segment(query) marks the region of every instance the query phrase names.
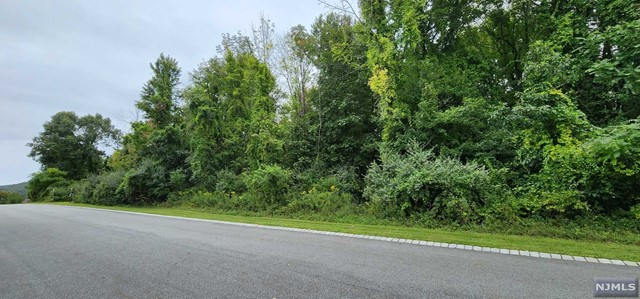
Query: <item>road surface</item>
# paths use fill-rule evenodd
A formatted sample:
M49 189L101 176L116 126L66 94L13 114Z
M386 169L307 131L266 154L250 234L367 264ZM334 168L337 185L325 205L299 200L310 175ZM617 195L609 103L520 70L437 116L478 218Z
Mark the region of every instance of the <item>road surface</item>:
M71 207L43 205L0 205L0 298L460 298L592 298L592 279L596 277L639 277L639 267L619 266L525 257L396 243L186 220Z

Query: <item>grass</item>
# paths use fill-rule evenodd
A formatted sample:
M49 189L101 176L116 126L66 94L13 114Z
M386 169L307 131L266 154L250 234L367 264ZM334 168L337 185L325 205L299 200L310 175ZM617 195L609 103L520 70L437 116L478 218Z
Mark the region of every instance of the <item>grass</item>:
M114 206L100 206L85 204L63 202L47 203L48 204L71 206L99 208L104 209L137 212L152 214L224 221L308 229L389 237L450 243L541 252L564 254L568 255L636 261L640 261L640 246L610 242L599 242L532 236L509 235L494 233L485 233L466 231L454 231L443 229L436 229L387 225L354 224L266 217L261 217L217 214L177 208Z

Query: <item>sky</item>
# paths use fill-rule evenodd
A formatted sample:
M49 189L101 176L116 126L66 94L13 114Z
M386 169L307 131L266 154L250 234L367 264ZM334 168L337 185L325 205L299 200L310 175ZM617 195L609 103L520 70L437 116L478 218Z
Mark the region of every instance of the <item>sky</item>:
M0 15L0 185L25 182L31 174L39 170L40 165L27 156L30 149L25 145L42 131L42 126L54 114L60 111L73 111L79 115L99 113L111 119L115 126L126 132L129 128L128 122L136 118L135 103L145 82L151 78L150 63L163 53L176 59L183 71L183 84L188 82L188 74L201 62L216 55L216 46L220 44L222 34L240 32L250 35L252 23L258 25L261 13L275 23L277 33L283 33L295 25L302 24L308 28L318 15L327 11L317 0L238 0L232 1L210 0L184 0L180 1L156 0L120 0L98 1L74 0L2 0Z

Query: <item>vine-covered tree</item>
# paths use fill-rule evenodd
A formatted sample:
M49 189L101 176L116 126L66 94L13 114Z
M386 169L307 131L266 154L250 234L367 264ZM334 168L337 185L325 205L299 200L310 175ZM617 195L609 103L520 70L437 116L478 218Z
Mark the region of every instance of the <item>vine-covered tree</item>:
M282 147L276 122L276 101L272 95L276 87L275 79L266 64L258 59L248 47L240 47L229 44L224 56L214 58L203 64L192 75L193 85L185 90L186 106L186 120L189 133L191 153L190 163L196 182L209 188L214 186L216 173L226 168L238 174L248 168L254 169L264 163L273 163L281 160ZM247 39L237 39L244 44ZM245 52L233 52L241 50Z

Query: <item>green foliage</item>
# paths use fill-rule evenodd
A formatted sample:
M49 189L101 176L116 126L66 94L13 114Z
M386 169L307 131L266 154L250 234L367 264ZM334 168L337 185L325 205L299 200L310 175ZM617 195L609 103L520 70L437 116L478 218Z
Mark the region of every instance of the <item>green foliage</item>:
M508 124L509 109L503 105L499 104L492 105L482 98L466 98L461 105L452 107L445 110L439 110L435 101L426 99L419 104L415 117L416 128L409 131L407 135L420 141L432 145L434 151L440 155L459 158L463 161L476 161L483 164L492 165L507 164L515 154L515 145L511 137L513 133ZM409 143L402 139L402 144L394 146L398 148L405 148Z
M68 187L69 192L70 196L69 201L77 203L90 203L92 200L93 190L97 182L95 175L87 178L80 180L72 182Z
M519 101L512 110L511 120L514 124L516 144L520 145L516 151L517 156L513 164L525 175L538 172L542 167L545 153L557 145L569 145L578 143L586 139L594 128L588 121L584 113L578 109L572 100L560 90L554 88L549 85L530 82L528 78L524 83L527 88L519 96ZM535 78L542 73L549 73L538 66L531 68L527 65L525 76ZM544 68L553 68L550 64ZM532 75L528 76L530 70Z
M551 189L551 191L544 190L545 185L538 185L534 184L527 192L514 202L514 208L519 212L521 217L539 216L545 218L573 218L587 214L590 210L589 206L581 197L579 192L575 190L558 190L558 188Z
M27 193L26 188L27 182L22 182L24 183L21 183L9 185L0 186L0 190L3 191L14 192L26 197Z
M280 212L288 215L292 214L315 215L329 215L333 216L342 215L349 215L354 213L357 209L353 203L353 199L351 195L347 193L341 192L336 188L332 191L319 191L313 187L311 190L302 192L289 202Z
M588 211L609 214L619 211L629 211L632 207L640 202L640 198L637 193L640 187L640 168L638 163L640 155L636 145L640 142L640 127L636 121L627 124L612 127L596 132L595 136L581 143L550 146L545 156L544 167L539 174L535 176L531 194L537 194L534 200L526 204L539 206L534 208L528 206L527 210L535 213L537 209L556 210L553 214L544 216L562 216L571 217Z
M168 202L171 205L175 205L179 204L186 207L205 209L213 209L224 210L235 207L233 206L232 201L226 200L231 195L217 192L211 192L199 190L187 191L170 195ZM240 207L244 209L248 207Z
M256 197L260 204L265 206L282 205L286 200L285 196L289 191L292 184L292 175L290 171L277 165L263 165L256 169L246 174L245 181L249 194Z
M97 173L104 164L105 154L99 146L107 146L119 141L120 131L113 126L109 118L104 118L99 114L79 117L73 112L59 112L44 124L44 131L34 138L32 142L27 144L31 149L29 156L40 163L43 168L56 168L66 172L71 179L79 179L88 175Z
M23 196L18 193L9 191L0 190L0 204L15 204L23 202Z
M35 201L52 200L52 194L57 189L63 189L71 183L67 179L68 176L66 172L55 168L48 168L43 171L34 174L28 182L27 185L27 195L30 200Z
M180 206L186 208L191 208L202 209L210 211L220 211L229 212L250 211L255 212L262 211L273 212L274 206L268 207L255 196L248 194L242 194L232 191L228 193L219 191L208 192L208 191L191 189L190 190L174 193L170 195L166 205L171 206Z
M490 230L502 226L540 234L557 223L564 228L548 234L587 235L583 232L565 233L569 229L598 231L604 241L617 224L625 225L624 231L637 231L640 202L640 129L639 124L640 62L640 4L633 0L591 1L417 1L359 1L360 13L350 16L333 12L319 17L308 31L304 26L292 26L278 43L273 41L273 24L263 19L252 37L225 34L217 56L204 62L190 74L186 87L180 88L181 71L175 59L162 54L151 66L153 73L136 103L146 119L132 123L119 148L106 160L102 148L109 141L119 141L119 132L101 115L79 117L70 112L60 112L44 125L45 130L31 142L31 156L41 163L44 170L30 180L29 194L36 200L63 200L106 205L163 203L207 210L320 219L336 217L462 228L484 225Z
M640 55L640 49L637 45L640 38L640 19L610 27L601 32L595 32L587 37L584 45L581 49L583 55L592 60L586 72L593 76L593 83L606 88L607 92L603 95L603 101L609 111L604 111L612 118L633 119L640 116L640 104L636 101L640 93L640 63L638 59Z
M123 194L123 202L129 204L146 204L165 201L171 189L169 182L169 174L164 167L149 160L144 160L138 167L126 172L117 191Z
M91 203L101 205L115 205L124 203L124 197L122 192L118 192L118 188L122 183L124 179L125 173L124 171L116 171L99 175L96 179L97 183L91 193Z
M332 169L328 169L322 165L315 165L317 166L294 174L294 192L307 192L310 190L315 190L321 192L334 192L337 190L343 193L348 193L356 202L360 199L364 185L363 181L359 174L357 169L353 167L341 167Z
M159 58L154 63L149 65L153 72L153 76L144 86L140 98L136 103L136 107L143 111L146 119L152 122L155 127L162 128L172 123L174 118L178 93L177 88L180 78L181 70L178 66L177 61L171 57L160 54Z
M368 86L368 70L362 66L366 63L366 45L357 38L352 18L335 14L329 14L317 19L312 28L313 48L308 52L318 72L317 86L309 98L310 112L304 120L295 124L305 126L311 138L312 156L306 158L322 164L329 169L337 167L354 167L360 175L364 174L369 164L374 160L377 153L377 128L374 122L376 98ZM298 140L306 136L297 136Z
M247 187L245 183L245 180L242 175L237 175L229 170L225 169L217 172L216 177L217 183L216 181L215 189L216 191L229 194L240 194L246 191Z
M252 53L242 51L237 53L227 50L222 58L214 58L204 63L192 74L193 86L187 89L184 94L187 103L186 110L186 126L191 151L189 162L196 184L211 190L215 185L215 173L226 168L238 174L248 168L255 169L262 163L275 163L282 159L282 144L275 116L276 102L272 95L275 88L275 79L265 63L259 61Z
M111 206L126 203L123 192L119 188L123 181L125 173L122 169L118 171L106 172L101 174L89 177L72 183L66 188L64 196L60 197L59 201L71 201L79 203L86 203L90 204Z
M457 159L436 157L433 152L420 149L419 145L414 144L405 155L389 152L383 154L381 164L372 164L366 179L367 186L364 191L364 197L369 200L372 207L381 213L391 216L408 216L413 214L426 213L436 219L444 219L464 223L471 223L481 221L483 208L494 203L497 193L490 180L489 172L474 163L463 164Z
M631 208L631 212L635 218L636 219L640 219L640 204L636 205Z

